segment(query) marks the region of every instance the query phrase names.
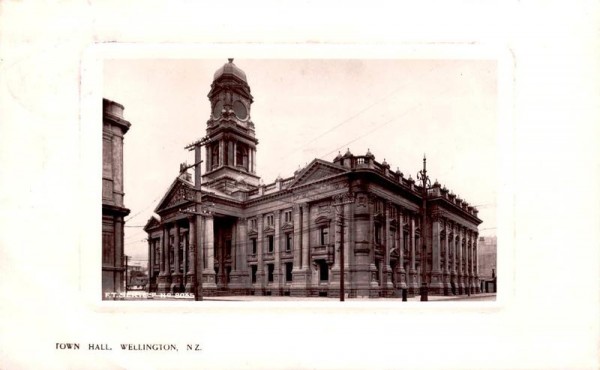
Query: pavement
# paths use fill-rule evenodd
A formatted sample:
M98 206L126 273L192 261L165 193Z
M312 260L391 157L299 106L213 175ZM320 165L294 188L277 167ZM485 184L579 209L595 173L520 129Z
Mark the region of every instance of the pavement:
M317 301L330 302L339 301L339 298L317 297L301 297L279 296L211 296L209 297L204 297L202 301L225 302L250 302L273 301L283 302L304 301ZM105 299L110 300L147 300L170 301L194 301L193 296L185 293L172 295L173 294L161 294L149 293L142 291L130 291L125 295L114 295ZM429 296L428 300L433 302L438 301L496 301L496 293L482 293L477 294L454 296ZM379 302L396 301L401 301L401 298L370 298L345 298L349 302L366 301ZM416 295L407 299L410 302L420 302L420 296Z

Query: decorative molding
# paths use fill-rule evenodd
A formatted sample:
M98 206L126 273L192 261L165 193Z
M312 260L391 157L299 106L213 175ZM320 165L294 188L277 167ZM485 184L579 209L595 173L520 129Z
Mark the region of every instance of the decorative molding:
M315 224L322 225L327 224L331 222L331 217L322 215L321 215L315 219L314 222Z

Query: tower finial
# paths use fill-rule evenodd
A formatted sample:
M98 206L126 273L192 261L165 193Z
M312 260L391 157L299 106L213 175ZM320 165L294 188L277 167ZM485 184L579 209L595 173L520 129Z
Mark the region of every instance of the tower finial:
M232 63L234 59L235 58L228 58L229 63Z

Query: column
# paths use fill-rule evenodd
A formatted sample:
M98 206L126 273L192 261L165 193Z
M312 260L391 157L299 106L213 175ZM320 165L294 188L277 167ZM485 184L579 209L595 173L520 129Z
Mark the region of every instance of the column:
M203 245L205 260L205 268L203 272L203 278L204 280L203 287L216 289L214 262L214 216L211 214L204 216L204 245ZM202 292L205 294L207 292Z
M444 223L444 235L445 233L444 242L444 265L443 270L444 280L443 278L444 284L444 295L449 295L451 288L450 280L449 259L449 247L450 249L449 239L451 236L451 232L449 229L449 225L447 219Z
M225 160L224 153L225 150L224 145L224 141L222 140L220 140L218 144L219 146L219 161L218 165L219 167L225 164Z
M432 259L431 280L431 284L432 294L443 294L443 285L441 273L440 268L440 244L441 224L441 220L439 215L434 215L432 226Z
M392 274L392 270L390 264L390 255L393 244L391 233L390 222L390 210L393 205L391 202L386 202L385 207L385 220L383 236L384 240L384 259L382 268L383 270L383 288L390 291L386 292L385 296L391 296L393 288Z
M264 244L263 236L264 228L264 216L260 213L257 217L257 233L258 231L257 240L257 268L255 290L255 295L263 295L264 283L264 271L265 267L263 262Z
M411 294L417 294L419 291L419 285L417 279L416 262L415 239L415 218L414 220L415 215L411 213L410 218L410 237L409 241L410 245L411 261L411 266L409 271L410 277L410 288L412 288Z
M293 205L293 223L294 227L293 242L293 271L300 270L301 252L301 228L300 205Z
M369 256L369 273L370 277L369 282L370 291L369 293L369 297L377 297L380 289L381 273L380 270L378 275L377 267L375 263L375 224L374 220L375 206L375 202L377 202L377 198L371 194L369 194L368 203L369 214L368 225ZM383 270L383 266L381 266L382 271ZM379 264L383 265L383 263Z
M234 167L237 167L237 141L233 141L233 157L232 162Z
M469 230L469 242L468 246L469 254L469 284L471 294L475 293L474 276L474 271L473 264L474 260L473 251L473 231Z
M160 241L159 256L159 273L157 285L157 292L163 293L166 292L166 278L165 257L165 253L167 241L166 237L166 225L163 225L163 227Z
M310 265L309 254L310 242L309 226L310 214L309 205L306 203L302 205L302 266L303 270L308 271Z
M172 293L179 292L179 286L181 282L180 262L179 257L180 237L179 233L180 231L178 223L175 223L174 232L174 242L172 247L173 249L174 268L174 272L172 275L172 280L170 289Z
M480 286L478 271L478 235L477 231L474 235L474 242L473 246L474 252L474 272L476 289L476 293L481 293Z
M354 284L352 280L352 275L349 268L354 265L354 255L352 246L354 245L354 208L354 203L342 205L344 219L343 224L344 241L343 245L344 251L344 284L345 294L351 294L351 290Z
M191 216L187 218L189 223L188 240L187 257L188 264L188 268L186 272L186 279L185 292L190 293L194 292L194 282L196 270L195 268L196 262L195 258L196 238L196 226L194 220L195 216Z
M152 278L153 258L152 241L151 234L149 233L147 241L148 241L148 285L147 283L148 292L151 292Z
M282 286L281 280L280 251L280 221L281 213L279 209L274 212L274 229L275 227L274 236L274 262L273 285L274 289L271 294L274 295L281 295L280 289Z
M331 206L334 211L334 216L331 223L332 226L330 238L333 245L334 257L329 280L329 291L328 296L338 296L337 292L340 286L340 278L341 268L340 264L341 258L341 236L342 229L341 225L343 214L343 204L338 206Z
M462 247L464 238L462 226L458 226L458 232L457 255L457 270L458 286L459 294L465 294L464 286L464 282L463 265L462 261L463 255L463 249Z
M248 219L246 218L242 218L238 220L238 229L239 259L239 265L238 269L242 277L243 277L241 282L244 286L248 286L248 270L247 259L248 251L247 253L248 237L247 231Z
M304 295L295 288L301 288L305 287L305 283L304 285L300 284L303 277L302 272L302 263L301 265L302 257L302 244L302 232L301 213L301 209L300 205L296 204L293 207L293 223L294 227L293 242L293 259L292 282L292 288L290 292L291 295Z
M399 210L398 214L399 222L397 230L398 235L397 237L399 241L398 247L399 249L399 280L401 289L407 289L406 278L406 271L404 268L404 239L405 241L404 234L404 220L406 215L404 210Z

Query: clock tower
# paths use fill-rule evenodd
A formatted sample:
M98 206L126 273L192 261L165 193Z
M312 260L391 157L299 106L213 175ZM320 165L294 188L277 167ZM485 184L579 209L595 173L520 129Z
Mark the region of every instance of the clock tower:
M256 146L258 142L255 136L255 126L251 119L251 106L253 100L245 73L233 63L232 57L224 65L215 72L208 97L211 104L211 114L207 124L207 135L210 139L210 143L206 145L206 162L205 172L202 179L203 184L229 194L238 190L248 190L259 185L259 178L256 174Z

